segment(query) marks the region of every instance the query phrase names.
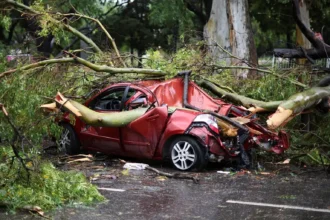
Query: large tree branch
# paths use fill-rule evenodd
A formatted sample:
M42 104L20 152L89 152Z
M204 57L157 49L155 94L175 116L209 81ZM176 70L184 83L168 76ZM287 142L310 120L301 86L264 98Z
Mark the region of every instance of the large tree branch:
M291 96L286 100L281 103L278 107L277 111L267 120L267 124L269 128L274 129L284 124L296 115L300 113L304 110L315 106L320 103L322 99L330 96L330 86L325 87L313 87L309 89Z
M126 65L124 61L122 59L118 49L114 40L109 33L105 28L101 22L97 19L84 15L80 14L68 13L70 14L63 14L63 16L75 16L85 18L93 21L97 23L106 35L110 41L115 51L117 56L125 68L126 66Z
M320 39L316 37L315 33L304 24L301 18L300 8L299 3L300 5L299 0L293 0L293 6L294 16L296 23L301 31L305 36L311 43L315 48L320 49L324 49L325 44L328 48L329 45L327 45Z
M59 21L51 17L50 16L50 21L53 22L58 25L63 25L64 29L65 29L75 35L82 40L88 44L92 48L94 52L98 53L102 53L101 49L89 38L85 35L76 29L69 25L61 21ZM44 14L33 9L32 8L18 2L11 0L4 0L6 4L13 6L15 10L20 9L26 12L36 15L42 15Z
M313 59L328 58L328 57L330 54L330 47L329 49L325 48L321 49L320 50L315 48L307 49L304 51L300 49L293 49L281 48L277 48L273 50L275 57L292 58L305 58L307 54L308 56L308 57Z
M115 68L104 65L100 65L94 64L88 61L78 57L73 57L75 58L70 58L50 59L34 63L15 69L9 70L0 74L0 78L7 76L19 70L27 70L39 67L47 66L47 65L59 63L72 63L76 62L85 66L97 72L106 72L111 74L124 73L132 73L145 74L162 76L166 75L165 73L159 70L150 69L132 68Z
M296 23L299 28L305 37L310 41L314 48L304 50L302 49L274 49L274 55L279 57L288 58L304 58L313 59L328 58L328 57L330 53L330 45L326 44L321 37L320 37L316 34L304 24L301 18L300 8L299 3L300 5L299 0L292 0L293 6L293 12Z
M148 108L140 108L128 111L105 113L96 112L81 104L72 100L70 100L63 96L62 94L58 93L55 99L56 105L52 103L53 104L46 104L41 106L41 108L52 111L56 110L60 106L59 108L63 108L68 111L72 113L77 117L84 121L88 125L94 126L111 127L121 127L126 125L133 121L144 114Z
M275 111L279 105L282 101L274 101L266 102L246 97L238 94L232 93L229 92L217 86L211 82L206 80L201 80L196 82L198 85L209 90L216 95L221 98L222 98L241 104L246 107L250 109L249 110L253 112L268 111Z

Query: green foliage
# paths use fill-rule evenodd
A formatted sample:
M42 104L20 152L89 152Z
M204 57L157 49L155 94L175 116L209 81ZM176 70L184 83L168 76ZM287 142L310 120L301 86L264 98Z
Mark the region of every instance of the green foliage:
M0 13L0 26L5 27L3 28L7 31L9 31L9 29L11 25L12 22L10 17L9 17L5 15L1 15Z
M50 14L45 14L39 17L39 24L41 28L41 31L38 32L39 36L43 37L47 37L50 35L54 36L55 40L56 43L60 45L63 40L62 45L69 42L69 37L68 33L64 31L64 27L63 23L59 22L55 22Z
M0 190L0 202L8 205L12 209L23 207L27 205L38 206L45 210L49 210L65 204L82 204L87 205L99 201L103 201L104 197L98 192L97 188L88 182L82 173L71 171L58 171L52 164L45 162L40 165L40 169L34 171L30 171L30 180L26 179L26 170L19 169L20 165L16 159L11 167L10 164L10 156L12 156L11 150L3 146L0 151L0 182L2 187ZM26 164L29 168L33 165L29 162Z
M168 2L160 0L154 0L151 5L151 9L149 17L150 17L150 23L157 26L162 27L162 32L168 33L169 42L174 38L172 29L178 28L178 33L176 34L184 35L186 31L196 29L196 24L194 24L194 14L188 10L186 6L182 0L175 0L168 4Z
M197 42L197 44L188 46L184 48L179 49L176 53L169 55L164 52L160 50L151 50L147 51L147 55L148 59L145 61L144 66L149 68L158 69L162 70L168 73L168 77L172 77L176 75L179 71L186 70L191 70L197 74L211 74L210 69L203 65L210 60L209 57L204 54L201 49L203 44Z
M81 69L75 67L67 68L69 67L63 64L59 66L40 68L22 72L18 71L9 77L1 80L0 83L0 100L6 107L10 116L16 125L22 129L22 130L33 143L39 143L45 135L50 135L59 136L60 129L54 122L54 117L46 118L38 107L42 104L47 103L59 90L65 94L84 95L89 89L90 81L93 77L89 76ZM0 113L0 135L2 139L11 139L13 133L6 121L2 113ZM44 97L50 97L48 99Z

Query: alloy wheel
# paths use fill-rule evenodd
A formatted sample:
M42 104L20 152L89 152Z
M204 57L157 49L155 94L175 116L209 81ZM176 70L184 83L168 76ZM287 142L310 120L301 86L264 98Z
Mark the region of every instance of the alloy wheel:
M59 142L60 147L60 151L64 152L70 147L71 141L70 137L70 133L69 129L65 128L62 134L61 135Z
M172 149L171 153L171 157L172 161L175 166L176 167L181 170L187 170L191 168L194 164L196 159L196 154L194 149L190 143L186 141L180 141L176 143Z

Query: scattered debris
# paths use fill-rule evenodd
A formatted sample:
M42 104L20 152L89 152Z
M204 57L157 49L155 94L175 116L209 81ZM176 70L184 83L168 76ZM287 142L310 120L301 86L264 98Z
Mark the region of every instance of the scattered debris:
M105 168L104 166L92 166L88 168L92 169L101 170Z
M25 206L21 209L36 213L40 216L47 219L51 219L51 218L44 215L44 211L40 208L42 207L36 206Z
M98 188L98 190L110 191L119 192L124 192L127 190L122 189L108 188Z
M289 158L281 162L276 163L276 164L283 165L289 164L291 159L289 159Z
M78 159L72 160L67 162L69 165L69 163L82 162L90 162L94 161L88 158L80 158Z
M46 216L45 216L44 212L41 207L37 206L28 205L18 208L21 209L21 210L30 212L35 213L42 217L47 219L51 219L50 217ZM5 202L1 202L0 205L1 206L10 207L10 204Z
M58 159L64 160L72 158L91 158L92 160L93 156L94 155L89 154L85 155L87 154L76 154L78 155L73 155L67 156L69 155L62 156Z
M171 178L182 179L191 179L195 182L193 183L197 183L199 182L199 178L195 175L191 175L183 173L170 173L164 172L152 167L148 166L144 169L150 170L154 172L159 175Z
M121 172L123 176L124 175L125 176L129 175L129 171L130 170L126 169Z
M168 178L165 176L159 176L155 178L159 181L166 181Z
M248 170L241 170L237 172L236 171L236 175L242 175L246 174L250 174L252 173Z
M132 170L142 170L147 169L145 168L149 166L148 164L138 163L124 163L126 164L122 167L125 169Z
M230 174L230 171L217 171L217 173L224 174Z

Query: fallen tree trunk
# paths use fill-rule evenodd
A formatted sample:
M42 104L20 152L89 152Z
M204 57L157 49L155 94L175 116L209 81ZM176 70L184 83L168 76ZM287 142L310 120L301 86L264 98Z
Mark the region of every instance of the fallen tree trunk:
M116 127L121 127L126 125L141 116L146 112L147 108L140 108L128 111L117 112L109 113L101 113L94 111L83 105L79 103L72 100L67 99L60 93L58 93L55 99L57 105L56 106L52 103L43 105L40 107L49 110L56 110L56 108L63 108L73 114L79 118L87 124L93 126Z
M267 124L270 129L275 129L289 121L291 118L300 113L304 110L315 106L322 101L322 99L330 96L330 86L325 87L313 87L309 89L302 92L296 94L290 97L279 105L277 111L267 120Z
M217 86L211 82L206 80L201 80L196 83L202 87L208 89L213 93L221 98L227 99L234 102L241 104L246 107L253 113L265 111L271 112L277 110L274 114L269 117L267 124L270 129L275 129L283 125L290 120L296 115L300 113L306 109L319 106L317 105L325 100L327 102L330 95L330 86L324 86L323 84L328 84L327 78L319 83L320 87L313 87L302 92L293 95L286 100L282 101L277 101L265 102L249 98L244 96L229 92ZM329 111L330 106L326 105L323 110Z
M204 88L209 90L213 93L221 98L227 99L227 100L238 103L249 109L252 112L273 111L275 111L282 101L274 101L266 102L246 97L238 94L232 93L229 92L217 86L213 83L209 81L205 80L201 80L196 82L198 85Z
M314 62L310 59L328 58L328 54L330 54L330 45L326 44L323 40L321 35L319 33L315 33L309 28L304 24L301 18L301 14L299 4L299 0L292 0L293 4L293 9L294 13L293 14L297 25L306 38L310 41L314 48L304 50L303 48L299 49L274 49L274 52L275 56L287 58L305 58L307 57L310 61Z
M277 48L273 50L274 54L276 57L289 58L306 58L306 54L308 57L309 58L314 59L327 58L327 56L330 52L330 49L329 51L325 50L320 50L313 48L304 50L302 49L293 49L281 48Z

